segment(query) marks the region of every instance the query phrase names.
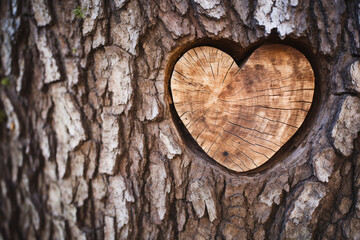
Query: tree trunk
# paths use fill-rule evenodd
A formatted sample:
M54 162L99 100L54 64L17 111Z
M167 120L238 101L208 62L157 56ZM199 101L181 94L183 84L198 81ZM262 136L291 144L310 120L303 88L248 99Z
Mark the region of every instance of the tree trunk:
M237 0L228 1L208 0L175 1L117 0L49 1L41 0L5 0L0 3L1 23L0 156L0 239L270 239L360 239L360 142L358 138L360 127L360 6L359 1ZM261 45L267 42L288 44L303 52L310 62L315 74L315 89L313 103L304 123L297 132L267 163L251 172L237 173L224 167L205 154L182 128L173 106L169 89L169 81L176 60L187 50L195 46L208 45L228 50L239 61Z

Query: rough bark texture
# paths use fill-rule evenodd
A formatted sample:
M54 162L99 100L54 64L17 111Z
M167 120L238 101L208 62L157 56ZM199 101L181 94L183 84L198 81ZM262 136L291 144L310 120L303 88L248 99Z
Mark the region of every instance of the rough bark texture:
M0 2L1 94L1 116L0 148L0 239L235 239L360 239L360 142L358 138L360 129L360 78L359 74L360 38L360 6L358 1L246 0L242 1L198 0L185 1L109 0L57 1L35 0L5 0ZM235 174L221 167L188 145L171 111L167 86L169 62L173 62L184 45L203 40L230 40L241 51L251 49L263 42L278 40L294 45L307 55L315 70L316 88L314 103L306 123L282 152L274 156L273 163L255 174Z

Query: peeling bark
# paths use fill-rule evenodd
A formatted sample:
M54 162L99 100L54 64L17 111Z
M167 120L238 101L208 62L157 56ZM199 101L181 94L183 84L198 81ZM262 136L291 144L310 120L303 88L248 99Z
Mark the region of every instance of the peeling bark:
M7 117L0 120L0 239L278 239L360 239L360 175L359 108L360 4L356 1L304 1L300 0L252 1L202 1L84 0L80 4L73 1L8 0L0 2L0 52L0 78L8 79L10 84L0 84L0 112ZM316 90L314 104L305 123L287 145L274 156L270 164L254 173L236 174L218 165L190 143L172 113L168 89L169 67L186 48L198 44L211 44L234 51L234 55L242 56L262 43L274 41L292 45L305 53L314 68L316 77ZM72 11L78 7L83 12L84 18L79 17Z

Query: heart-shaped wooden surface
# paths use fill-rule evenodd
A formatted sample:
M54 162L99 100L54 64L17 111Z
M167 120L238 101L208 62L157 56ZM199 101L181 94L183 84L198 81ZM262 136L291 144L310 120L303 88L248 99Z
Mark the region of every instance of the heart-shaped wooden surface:
M262 45L256 49L240 69L232 57L216 48L206 46L193 48L186 52L177 62L171 77L170 83L174 106L180 118L193 138L202 149L217 162L232 170L239 172L248 171L258 167L267 161L292 137L303 122L312 103L314 91L315 80L313 70L310 64L303 54L289 46L280 44Z

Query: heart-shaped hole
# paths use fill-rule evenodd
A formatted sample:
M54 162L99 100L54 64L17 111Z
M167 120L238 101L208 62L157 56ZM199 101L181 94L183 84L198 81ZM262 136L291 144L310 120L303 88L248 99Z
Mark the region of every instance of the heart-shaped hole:
M232 170L239 172L249 171L260 166L266 162L293 136L303 122L311 106L313 99L315 80L313 70L310 64L303 54L290 46L279 44L269 44L260 47L254 51L240 69L232 57L216 48L205 46L193 48L186 52L176 63L170 81L171 92L175 108L182 122L198 145L212 158L219 163Z

